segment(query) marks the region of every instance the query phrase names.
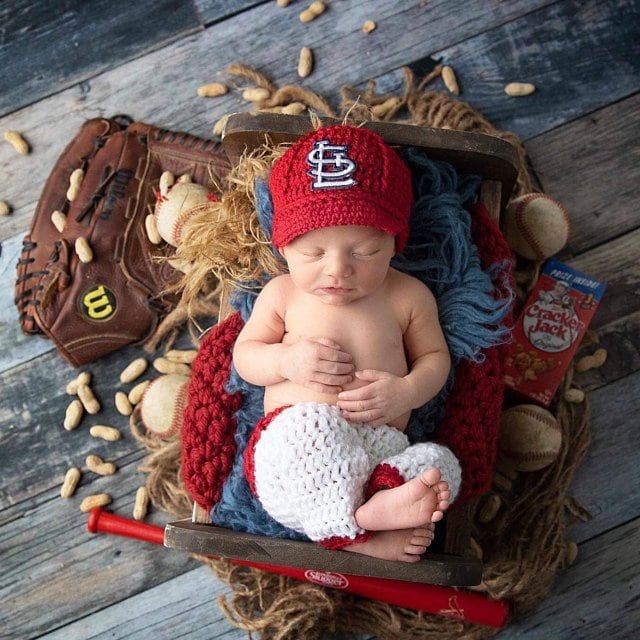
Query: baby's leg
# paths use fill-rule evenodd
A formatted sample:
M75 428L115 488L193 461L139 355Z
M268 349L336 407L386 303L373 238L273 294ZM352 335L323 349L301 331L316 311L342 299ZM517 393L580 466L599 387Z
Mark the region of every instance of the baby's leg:
M357 523L354 516L355 509L364 501L364 487L374 466L363 447L357 431L342 418L337 408L317 403L301 403L284 410L271 421L257 436L251 453L253 462L250 466L245 456L245 470L250 484L267 512L283 525L305 534L311 539L336 548L362 537L365 532Z
M410 562L418 562L421 556L432 543L434 536L434 525L432 524L424 528L388 531L377 531L370 538L363 542L346 546L342 549L386 560Z
M403 529L422 526L442 519L443 513L455 498L459 489L461 476L460 467L457 460L450 450L434 443L421 443L408 447L405 451L382 462L373 472L369 486L369 492L379 489L370 499L357 509L355 516L359 527L373 531ZM389 489L385 487L386 477L395 476L405 482Z

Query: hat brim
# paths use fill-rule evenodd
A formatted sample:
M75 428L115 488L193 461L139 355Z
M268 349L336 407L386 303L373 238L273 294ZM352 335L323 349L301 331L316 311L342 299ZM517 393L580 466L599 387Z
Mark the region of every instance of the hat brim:
M316 194L311 202L309 198L302 202L290 202L278 217L274 217L272 236L272 242L276 248L280 249L307 232L320 228L336 226L362 226L375 228L396 237L396 251L401 252L405 245L408 235L408 224L394 216L395 207L391 204L387 205L379 199L368 198L366 193L352 188L350 194L343 191L339 196L339 206L336 206L336 190L330 190L325 194Z

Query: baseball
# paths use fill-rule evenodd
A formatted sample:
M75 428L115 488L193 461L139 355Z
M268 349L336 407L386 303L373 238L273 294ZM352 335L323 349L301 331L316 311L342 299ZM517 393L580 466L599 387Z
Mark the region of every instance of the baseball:
M552 463L558 455L561 447L561 429L555 417L547 410L535 405L523 404L510 408L503 412L500 425L499 440L499 450L502 457L518 471L534 471L542 469Z
M145 391L140 404L140 411L141 419L148 432L163 439L169 438L179 431L182 423L183 414L187 399L187 389L190 378L184 375L176 374L167 374L159 377L152 381Z
M156 204L154 214L157 231L162 239L176 248L180 241L182 229L186 221L203 205L210 201L210 194L207 188L199 184L187 182L176 182L168 191L166 195L161 195Z
M504 214L503 229L506 240L514 251L522 257L540 262L554 255L564 247L568 239L570 226L567 211L556 201L543 193L531 193L514 199L508 205Z

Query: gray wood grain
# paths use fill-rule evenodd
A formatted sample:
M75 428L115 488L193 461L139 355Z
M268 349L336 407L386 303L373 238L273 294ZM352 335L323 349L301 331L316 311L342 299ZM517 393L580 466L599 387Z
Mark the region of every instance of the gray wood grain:
M571 266L607 284L603 299L593 319L591 329L597 331L601 344L608 352L607 360L602 367L588 372L578 378L587 388L594 389L620 379L638 370L640 362L640 334L638 327L640 308L639 298L640 290L640 228L616 238L589 251L567 261ZM601 177L606 180L606 172Z
M529 16L518 18L519 13L536 8L532 2L498 3L489 12L476 7L461 20L461 12L456 3L445 3L396 7L382 3L338 3L310 25L301 25L295 12L280 10L272 2L259 6L141 58L125 64L41 102L33 109L21 110L0 121L1 127L22 130L31 141L34 152L28 157L17 157L7 145L0 145L0 165L8 167L7 184L2 196L12 204L16 212L0 230L0 239L26 228L45 178L60 152L86 117L126 112L137 118L171 128L184 128L198 135L210 135L211 126L223 113L247 108L236 92L212 101L195 97L196 87L211 80L230 63L239 60L265 70L278 82L299 82L295 71L299 49L303 44L315 48L317 60L316 71L303 84L335 97L338 86L356 84L433 53L447 41L464 41L454 49L440 49L441 58L454 65L464 84L462 96L502 128L513 129L524 137L536 135L567 120L635 91L634 68L625 63L630 52L622 40L607 41L611 23L620 18L607 3L599 4L594 18L585 8L565 0L537 11L532 30ZM511 52L490 48L489 43L505 41L535 51L531 62L543 76L539 93L519 100L505 96L501 88L510 74L491 68L503 64ZM582 50L595 45L607 55L586 56L581 63L589 66L584 75L598 87L574 86L572 68L567 64L561 44L551 51L541 51L536 43L547 23L559 24L568 14L575 25L572 46ZM359 28L371 13L379 15L379 28L365 39ZM154 77L154 99L149 101L146 88L151 69ZM66 113L52 128L49 113ZM525 128L516 126L514 119L527 119L531 124ZM362 46L376 46L361 60ZM623 2L621 7L631 13L636 5ZM254 24L263 25L260 38L256 38ZM344 65L347 59L359 59L358 65ZM40 181L25 180L25 176L40 176ZM200 61L204 59L211 60L205 69ZM620 73L607 73L612 68L620 68ZM486 70L475 67L481 62ZM518 61L520 69L526 60Z
M51 352L0 375L0 382L3 392L0 414L0 462L3 472L0 482L0 506L18 503L29 496L50 489L61 481L68 467L80 465L88 454L95 453L115 461L141 448L129 431L128 419L115 411L114 400L115 391L119 389L128 390L132 385L120 385L119 373L132 360L143 355L140 350L132 347L102 359L92 367L81 368L93 372L92 388L103 409L96 415L85 414L79 427L71 432L62 427L67 406L73 398L67 395L65 389L67 382L76 377L79 371L74 369L55 352ZM96 424L103 424L120 428L123 438L115 442L107 442L89 436L89 428ZM151 369L140 380L153 378L157 373Z
M3 569L0 585L0 629L11 638L32 638L150 588L196 567L196 563L184 554L172 553L163 547L119 537L86 533L87 515L79 510L80 500L89 494L107 492L113 497L111 509L126 517L131 517L136 489L144 480L144 475L135 471L140 460L132 455L128 460L119 461L120 468L114 476L99 478L85 469L85 480L73 498L63 500L58 494L59 487L40 493L41 498L38 505L25 502L3 511L4 521L0 530ZM167 514L156 514L148 520L157 524L166 522Z
M640 608L636 605L640 594L640 520L636 519L581 545L576 563L559 575L549 597L522 619L511 624L498 636L502 640L547 640L551 638L555 640L592 639L605 637L611 640L629 640L635 637L640 626Z
M638 295L640 291L640 270L638 266L640 262L640 229L636 229L609 242L601 245L588 252L569 260L570 264L579 270L583 271L601 281L607 283L607 290L604 295L603 300L594 317L593 327L599 327L624 317L638 310Z
M576 471L570 491L593 516L589 522L576 524L571 530L570 537L578 542L594 538L610 528L619 526L640 514L640 492L632 489L640 483L640 467L638 463L637 424L636 420L629 420L629 416L637 416L640 412L640 395L637 391L640 384L640 372L636 372L614 383L590 393L591 411L591 432L592 440L585 458ZM620 487L615 500L611 499L610 493L601 487Z
M21 252L23 234L8 239L3 242L0 257L0 309L0 373L46 353L54 348L51 341L23 334L19 324L17 308L13 302L16 273L16 264Z
M228 589L214 577L212 570L202 566L122 601L105 608L88 617L40 637L44 640L145 640L151 637L160 640L166 638L223 638L227 640L245 640L247 636L245 631L233 627L220 611L215 600L228 593Z
M585 389L595 389L606 385L609 381L616 380L640 369L640 310L600 327L597 333L600 345L606 349L608 354L607 361L602 368L589 371L580 376L580 381Z
M94 0L88 3L81 0L66 0L63 5L53 2L34 2L27 0L4 0L0 16L2 27L2 57L6 63L11 62L10 73L0 74L0 114L6 114L117 65L128 59L158 48L201 27L192 3L162 0L152 3L131 2L127 0Z
M122 112L158 125L207 136L215 120L225 112L247 109L237 90L220 99L199 99L194 92L200 84L217 79L231 61L254 64L279 83L299 82L295 70L300 46L311 46L317 54L317 67L304 84L334 98L341 84L365 86L367 78L377 77L379 89L402 90L400 66L436 56L454 65L462 87L462 96L502 128L512 128L523 137L544 189L569 207L574 227L567 257L571 265L606 281L609 287L594 323L610 356L603 367L575 379L591 390L593 443L570 491L593 512L593 520L570 528L569 536L581 543L578 562L557 579L553 593L523 620L511 624L499 637L613 639L632 637L638 626L638 527L636 419L640 384L639 231L633 192L638 154L638 0L597 3L562 0L468 3L461 0L395 3L382 0L360 3L334 0L324 15L306 26L297 19L304 2L280 10L272 3L196 0L196 9L209 29L181 31L180 20L126 44L122 58L115 42L98 41L90 78L68 42L55 43L67 60L51 60L51 96L38 95L44 79L36 77L13 93L0 127L23 131L34 149L28 157L19 156L5 143L0 144L0 165L3 175L0 198L13 204L14 214L0 224L0 465L0 544L3 571L0 577L0 636L29 638L51 633L59 637L246 637L222 618L213 599L223 590L209 571L179 553L131 540L87 534L78 502L86 494L103 489L114 495L113 510L128 517L136 489L145 477L136 470L145 454L128 434L120 443L94 443L88 436L86 419L77 432L66 433L60 426L67 401L63 385L76 373L57 356L47 341L23 338L13 324L13 272L21 237L27 228L44 181L57 157L85 118ZM5 27L8 8L24 7L24 16L11 16L11 42L4 31L0 57L5 69L15 63L16 38L32 44L35 55L22 66L43 64L36 43L46 33L59 35L70 15L49 16L53 22L31 20L25 0L11 0L0 8ZM116 458L120 471L110 479L85 474L76 499L65 501L56 496L66 466L81 463L97 444L99 453ZM106 407L100 422L117 421L126 433L126 421L115 413L111 403L119 372L138 352L132 348L95 364L96 388ZM126 18L158 7L143 1L124 14L95 23L91 36L139 31ZM501 92L504 81L514 79L536 82L539 91L527 98L509 99ZM379 28L367 37L359 30L365 19L375 19ZM79 43L87 42L87 26L77 22ZM223 20L213 14L219 7L236 15ZM166 514L152 513L150 520L162 524ZM29 107L20 101L29 92Z
M456 69L463 98L492 121L526 139L552 129L612 102L629 96L639 90L640 63L640 6L636 0L622 0L618 2L585 3L578 0L556 2L506 24L499 29L487 30L478 36L436 52ZM510 98L503 93L504 84L511 81L530 82L537 86L536 92L526 97Z
M210 25L247 10L257 5L265 2L265 0L261 2L254 0L193 0L202 21L205 25Z
M301 46L313 47L316 55L316 71L301 83L338 101L338 88L346 84L357 84L431 54L436 49L495 27L544 3L540 0L492 4L487 11L483 5L441 1L421 6L417 3L392 3L376 0L366 3L336 2L319 18L305 25L300 22L296 8L279 9L274 2L265 3L146 55L127 62L0 119L0 128L21 130L32 144L33 153L19 158L7 144L0 145L0 164L7 172L2 198L11 203L15 213L0 227L0 241L27 228L46 176L64 147L86 118L121 113L170 129L183 129L200 136L209 136L214 122L225 113L246 110L249 105L241 99L240 90L215 99L205 99L195 96L200 84L219 79L229 64L240 61L263 70L278 83L300 83L296 70ZM379 23L373 34L364 34L360 27L372 15ZM153 82L150 96L149 79Z
M640 226L635 185L640 157L640 93L588 114L559 128L527 140L526 148L544 192L562 202L571 217L571 230L568 248L574 254L582 253L588 248L615 238Z

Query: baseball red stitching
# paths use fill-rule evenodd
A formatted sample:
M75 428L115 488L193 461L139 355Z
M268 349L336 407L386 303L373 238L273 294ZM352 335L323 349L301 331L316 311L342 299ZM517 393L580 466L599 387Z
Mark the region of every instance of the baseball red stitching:
M532 201L544 196L541 194L530 194L523 197L518 203L515 214L515 222L518 230L525 240L533 250L536 256L540 261L544 258L541 248L533 235L525 224L524 208Z
M189 381L187 378L178 388L178 392L176 396L176 402L173 409L173 416L170 424L167 430L160 433L156 432L153 426L148 424L144 414L144 399L152 385L148 386L140 402L142 422L149 431L165 438L173 435L178 432L182 424L182 418L186 405L187 394L185 389Z
M207 202L199 204L180 212L180 213L176 219L172 228L173 236L177 246L180 243L182 230L187 219L197 213L210 207L213 201L208 200Z
M542 249L529 229L525 224L526 217L524 215L524 210L527 205L534 200L539 199L546 199L555 204L560 209L568 231L570 230L570 220L567 212L561 204L552 198L540 193L533 193L522 197L522 198L517 204L514 219L517 229L534 252L538 260L542 260L546 257L543 252Z
M525 408L519 408L512 414L523 415L533 419L561 433L560 425L553 417ZM515 451L509 448L503 443L501 443L501 448L504 454L516 460L533 459L540 459L550 454L555 457L556 453L554 450L550 449L537 453L533 452L524 453Z

